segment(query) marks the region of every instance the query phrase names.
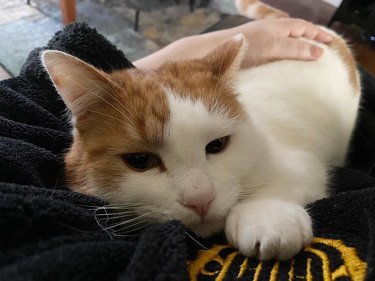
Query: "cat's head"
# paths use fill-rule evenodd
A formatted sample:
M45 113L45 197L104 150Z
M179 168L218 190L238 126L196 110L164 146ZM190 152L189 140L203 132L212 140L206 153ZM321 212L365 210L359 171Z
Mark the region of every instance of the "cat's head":
M242 35L229 40L201 59L168 63L155 70L150 71L134 69L105 73L70 55L57 51L45 51L42 55L43 63L63 100L72 114L74 142L65 159L67 182L73 190L101 197L112 203L128 204L146 220L161 222L176 218L199 234L208 235L222 229L230 209L239 200L253 163L257 157L251 157L258 153L256 139L252 134L247 116L237 98L233 80L241 62L244 49L244 41Z

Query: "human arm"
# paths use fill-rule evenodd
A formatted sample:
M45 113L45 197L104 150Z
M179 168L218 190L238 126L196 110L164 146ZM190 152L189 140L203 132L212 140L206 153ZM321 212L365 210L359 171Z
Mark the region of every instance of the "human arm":
M259 65L271 61L279 59L289 59L312 60L318 59L322 55L323 51L321 48L297 39L302 37L324 43L330 42L332 38L329 34L310 22L299 19L279 19L255 21L246 23L236 27L198 35L186 37L178 40L152 54L134 62L134 65L139 68L150 69L155 68L168 61L173 60L190 59L203 57L217 46L233 36L243 32L249 46L242 64L243 68Z

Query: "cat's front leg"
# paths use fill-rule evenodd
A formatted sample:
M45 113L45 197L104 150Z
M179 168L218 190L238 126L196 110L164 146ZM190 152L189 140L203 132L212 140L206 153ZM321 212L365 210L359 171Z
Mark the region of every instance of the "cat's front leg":
M227 239L230 244L238 249L242 254L252 257L257 257L261 260L268 260L274 258L281 260L289 259L299 252L302 248L310 243L313 237L311 220L305 209L296 203L283 201L276 199L252 199L252 200L236 205L231 211L227 219L225 230Z

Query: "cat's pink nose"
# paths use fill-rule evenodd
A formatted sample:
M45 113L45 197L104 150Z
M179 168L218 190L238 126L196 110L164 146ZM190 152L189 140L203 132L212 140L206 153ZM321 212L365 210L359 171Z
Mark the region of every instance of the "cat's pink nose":
M210 203L214 200L216 194L212 191L208 191L206 192L200 193L192 195L184 195L180 203L184 206L193 210L197 213L197 215L203 218L206 214L208 211Z

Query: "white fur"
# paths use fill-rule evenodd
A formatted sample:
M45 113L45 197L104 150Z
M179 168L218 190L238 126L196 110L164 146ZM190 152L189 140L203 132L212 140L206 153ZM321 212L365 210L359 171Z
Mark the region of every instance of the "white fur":
M231 47L242 46L222 79L234 79L233 84L237 100L246 114L233 118L218 104L209 108L205 105L204 100L194 100L184 93L175 92L164 85L158 85L165 91L170 113L169 120L164 126L164 137L152 153L159 156L165 168L157 167L139 173L130 169L121 176L114 179L109 190L95 183L94 176L104 177L93 173L86 181L95 195L105 198L112 203L129 204L144 220L160 222L177 219L202 236L207 236L224 229L229 242L245 255L257 256L261 259L288 259L312 240L312 229L311 220L304 207L309 203L322 198L328 194L329 169L334 165L339 166L343 164L355 123L360 101L360 86L356 90L350 82L349 69L337 52L325 45L319 44L326 51L318 61L310 62L284 60L266 64L255 68L241 71L237 69L244 52L245 44L238 44L244 37L240 35L231 40L237 40ZM100 73L80 60L60 52L46 50L43 54L44 65L53 79L57 76L72 78L66 70L75 69L85 86L60 79L64 84L60 93L74 114L80 113L75 104L85 93L95 93L98 87L95 82ZM228 148L217 154L206 154L205 146L212 141L230 135ZM187 198L204 198L213 198L204 216L185 202ZM112 164L121 171L125 169L119 156L116 152L116 161ZM223 52L216 52L216 59L222 59ZM219 87L211 90L217 95L221 95ZM137 130L129 130L130 137L137 134ZM88 66L92 68L86 77ZM200 85L191 85L192 90ZM216 97L211 93L207 97Z
M229 118L224 110L209 111L202 101L183 98L169 89L165 89L170 111L170 121L165 126L163 146L157 152L166 168L165 172L153 169L140 173L126 174L120 182L122 188L113 195L106 195L113 201L141 202L145 205L138 208L137 212L145 214L149 220L164 221L171 219L178 219L203 237L224 229L229 242L245 255L257 256L261 259L279 258L288 259L312 240L312 227L310 218L303 206L327 195L330 166L343 164L359 106L360 89L354 89L349 82L348 68L335 51L324 46L324 55L317 62L280 61L238 72L236 83L239 101L247 113L245 118L234 120ZM203 219L192 210L181 204L181 199L186 195L215 194L207 214ZM226 150L218 154L206 155L205 147L209 142L230 134L230 143Z
M222 109L210 113L203 102L184 99L169 89L165 89L170 109L170 121L165 127L163 147L158 153L167 170L163 172L154 169L138 174L125 175L122 194L113 195L120 201L145 202L145 208L138 208L138 212L147 213L147 217L159 221L178 219L200 235L207 236L224 228L229 242L244 254L251 256L257 255L261 259L279 258L288 259L312 240L311 220L303 206L327 195L330 166L343 164L359 106L360 89L353 89L349 81L348 68L334 50L325 47L324 56L316 62L280 61L238 72L237 79L238 100L243 106L247 114L246 118L237 120L230 119ZM215 197L203 219L192 210L181 204L181 198L188 195L203 195L208 193ZM206 155L205 146L213 140L230 134L230 145L220 154Z
M117 194L116 198L122 203L124 199L133 202L150 202L145 209L137 212L152 212L154 220L178 219L201 235L206 236L223 229L225 221L230 209L237 201L242 183L237 171L247 172L248 167L244 167L243 162L250 166L252 161L248 159L249 155L254 155L254 160L258 151L246 151L242 149L248 145L257 146L256 142L251 140L249 136L241 138L242 134L247 135L247 127L225 116L224 112L209 113L201 101L193 102L188 99L182 99L169 90L166 91L171 112L170 121L165 128L165 141L163 147L158 153L168 171L162 173L154 169L144 172L140 175L136 173L127 175L123 182L123 187L119 191L124 193ZM208 191L212 191L216 197L203 221L194 211L183 206L179 203L184 195L194 192L203 194ZM206 156L205 147L208 143L215 139L235 133L231 141L240 145L230 145L224 154ZM156 188L149 190L151 184ZM129 189L132 185L135 189ZM236 135L237 131L241 132Z
M253 121L257 134L263 135L269 154L267 172L269 176L262 187L257 190L257 194L232 209L226 224L226 234L229 241L243 253L249 255L257 255L262 259L276 258L283 259L289 258L312 240L312 228L309 216L301 207L313 201L324 197L327 193L328 172L332 165L343 165L358 110L360 97L360 89L354 89L349 82L348 68L335 51L324 46L325 50L323 57L316 62L284 61L276 62L241 72L238 78L239 99L246 109L249 117Z

